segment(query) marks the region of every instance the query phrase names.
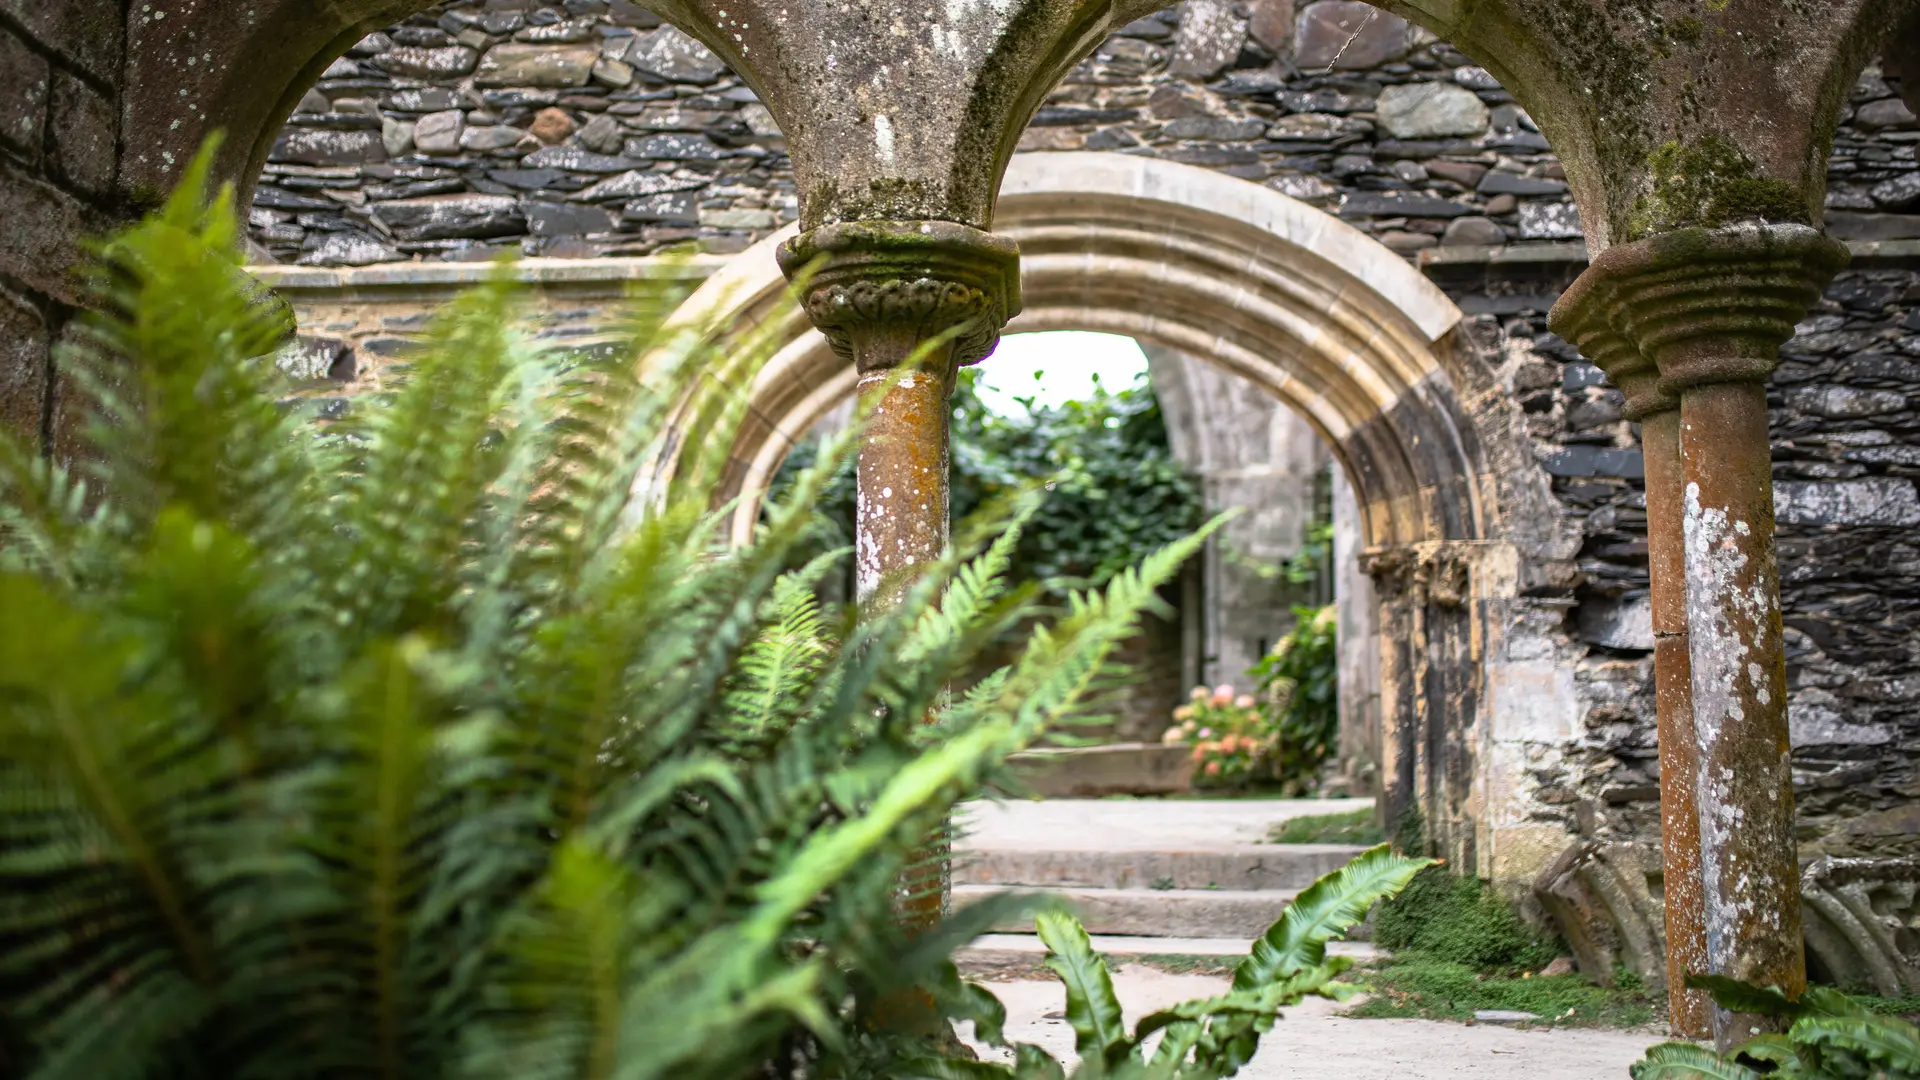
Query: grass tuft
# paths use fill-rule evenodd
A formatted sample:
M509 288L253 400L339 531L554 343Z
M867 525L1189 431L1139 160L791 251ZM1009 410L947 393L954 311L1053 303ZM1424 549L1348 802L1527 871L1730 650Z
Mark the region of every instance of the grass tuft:
M1385 840L1384 832L1374 819L1374 812L1370 807L1348 812L1290 818L1274 825L1269 833L1268 842L1278 844L1345 844L1372 846Z

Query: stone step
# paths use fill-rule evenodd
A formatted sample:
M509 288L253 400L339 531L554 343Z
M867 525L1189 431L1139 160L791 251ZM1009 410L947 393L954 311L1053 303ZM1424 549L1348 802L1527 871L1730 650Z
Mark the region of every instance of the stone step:
M1027 889L1016 886L984 884L957 884L951 893L956 909L995 895L1011 892L1038 892L1060 899L1074 912L1091 934L1181 938L1237 938L1248 941L1264 933L1283 912L1295 893L1281 890L1252 891L1238 890L1119 888L1061 888ZM1004 933L1032 933L1032 920L1028 918L992 927L992 931Z
M1229 967L1248 954L1252 946L1251 938L1183 938L1106 935L1092 935L1092 948L1107 959L1111 970L1142 962L1164 967L1179 959L1189 962L1181 966L1195 966L1193 962L1210 960L1222 967ZM995 933L984 935L955 953L955 963L968 975L1032 971L1046 956L1046 948L1034 934ZM1328 946L1329 955L1350 957L1362 964L1383 955L1376 947L1364 942L1333 941Z
M1160 850L1101 850L1004 847L955 851L954 884L1096 889L1153 889L1298 892L1349 861L1365 849L1346 845L1224 845L1191 846Z

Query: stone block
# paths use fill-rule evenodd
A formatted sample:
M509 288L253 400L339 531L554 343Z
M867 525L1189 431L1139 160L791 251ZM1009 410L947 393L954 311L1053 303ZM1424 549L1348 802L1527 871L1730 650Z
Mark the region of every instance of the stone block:
M465 127L465 113L456 108L423 115L416 123L412 136L414 144L423 154L443 156L458 154Z
M1497 742L1519 742L1561 744L1572 742L1578 735L1584 710L1570 669L1550 660L1511 662L1490 662L1487 666L1487 694L1492 738Z
M1581 444L1564 447L1540 458L1541 467L1550 475L1564 477L1617 477L1631 479L1644 479L1644 459L1641 451Z
M474 49L463 45L450 45L442 47L403 46L396 47L370 59L368 63L389 74L405 78L430 79L444 79L453 78L473 72L479 55Z
M528 168L548 168L580 173L607 174L619 173L634 169L640 163L631 158L587 151L572 147L558 146L537 150L521 159L522 166ZM606 117L597 117L595 123L604 121L617 129L618 125ZM613 145L618 148L621 143L617 142Z
M1443 198L1413 194L1393 194L1364 192L1348 196L1340 208L1341 215L1347 217L1412 217L1451 218L1472 214L1472 208L1466 204Z
M277 367L293 379L309 382L322 380L349 381L357 375L357 364L353 347L346 341L338 338L302 334L273 357Z
M686 82L705 85L717 81L727 70L723 61L703 44L671 26L663 26L653 32L636 37L625 53L624 60L638 70L670 82Z
M1864 213L1836 211L1825 215L1828 232L1837 239L1870 241L1920 238L1920 215Z
M1309 141L1314 142L1329 141L1344 133L1346 122L1343 117L1328 113L1302 112L1280 118L1267 130L1267 138L1279 141Z
M1853 120L1853 124L1872 131L1912 128L1916 122L1916 116L1898 97L1866 103L1856 111Z
M1299 11L1294 32L1295 60L1301 69L1309 71L1370 69L1404 55L1411 46L1409 27L1405 21L1360 0L1318 0Z
M1017 755L1011 762L1021 778L1035 794L1055 798L1093 797L1120 794L1148 795L1184 793L1190 789L1195 764L1187 747L1156 744L1116 744L1107 746L1035 751Z
M577 130L578 125L566 111L553 107L548 107L537 113L528 128L528 132L545 145L551 146L563 142Z
M106 192L112 184L116 163L118 135L118 118L112 101L78 78L62 73L56 76L51 106L52 144L52 164L59 175L84 192L97 195Z
M40 310L25 298L0 288L0 427L23 445L32 448L39 446L47 385L50 333Z
M689 191L662 193L635 199L627 204L622 215L623 221L631 222L688 226L699 225L699 218L696 196Z
M461 149L478 153L483 153L511 148L517 145L524 139L531 140L527 133L517 128L503 125L470 126L463 130L459 142Z
M681 134L659 134L628 140L624 147L624 154L630 158L672 161L716 161L723 156L722 150L710 140L701 135Z
M1780 482L1775 485L1776 515L1781 524L1813 526L1881 526L1902 527L1920 525L1920 499L1911 478L1882 477L1831 482Z
M28 36L44 47L64 56L106 84L119 84L125 40L123 21L125 17L119 0L0 0L0 10L22 27Z
M1389 86L1383 90L1376 104L1376 112L1382 127L1397 139L1429 139L1476 135L1486 131L1490 118L1489 110L1476 93L1450 83L1432 82L1418 82Z
M54 298L69 306L79 306L81 291L77 269L81 261L80 244L86 238L105 234L117 223L82 203L78 198L24 172L20 167L0 158L0 265L24 288Z
M1260 137L1269 127L1264 120L1253 119L1237 120L1225 118L1194 116L1180 118L1167 125L1162 132L1163 137L1173 139L1216 141L1248 141Z
M1577 208L1572 203L1527 203L1519 206L1519 235L1522 240L1578 239L1584 236Z
M432 113L458 109L461 103L458 93L450 89L433 87L397 91L382 98L382 106L389 111L409 113Z
M428 240L495 237L517 235L524 231L527 223L517 200L511 197L480 194L450 194L384 202L374 208L374 216L404 240Z
M1493 246L1504 245L1507 241L1507 234L1500 225L1483 216L1464 216L1451 221L1440 239L1443 246Z
M1850 386L1826 385L1793 388L1786 395L1786 402L1790 409L1828 419L1855 419L1904 411L1908 405L1908 395L1897 391L1858 389Z
M522 44L505 44L489 50L481 60L474 79L476 86L494 87L572 88L586 85L599 55L598 47L585 45L561 46Z
M568 203L530 202L525 210L529 231L536 236L583 235L610 232L614 227L614 216L600 207L588 204Z
M1230 0L1186 0L1181 9L1180 23L1168 69L1175 76L1209 80L1234 63L1245 43L1248 26L1247 20L1234 12L1236 5Z
M762 209L701 209L698 215L699 224L704 227L731 230L762 230L774 228L775 216L771 211Z
M625 131L618 121L605 114L592 117L579 131L577 137L580 144L589 150L602 155L614 155L624 144Z
M319 166L356 165L384 162L387 158L384 140L380 131L339 131L323 129L290 129L283 133L273 149L270 159L275 162Z
M1276 55L1284 55L1291 44L1294 30L1295 10L1294 0L1255 0L1249 7L1248 32L1255 41Z
M29 162L37 162L41 151L52 84L52 72L49 63L24 40L0 25L0 142L26 157Z
M1614 649L1651 651L1654 647L1650 599L1644 594L1634 597L1592 597L1582 602L1577 610L1577 635L1580 640Z
M600 202L648 196L667 192L690 191L706 186L704 181L678 178L668 174L633 170L593 185L569 197L571 201Z
M357 266L398 261L400 256L397 250L385 242L365 233L356 231L343 231L311 235L304 241L298 263L307 266Z
M1489 196L1508 194L1519 196L1535 196L1565 194L1569 188L1565 182L1551 179L1527 177L1516 173L1495 170L1485 173L1477 187L1478 194Z

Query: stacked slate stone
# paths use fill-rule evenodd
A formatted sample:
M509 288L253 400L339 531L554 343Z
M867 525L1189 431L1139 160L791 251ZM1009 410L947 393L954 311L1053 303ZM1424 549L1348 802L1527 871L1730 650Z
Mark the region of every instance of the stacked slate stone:
M318 265L362 265L408 258L487 259L507 249L549 258L641 255L693 240L709 251L738 251L798 213L783 140L764 105L705 47L624 0L573 0L549 5L523 0L474 0L444 5L363 40L332 66L300 104L269 156L253 205L252 236L275 260Z
M1192 0L1123 28L1066 80L1039 111L1020 146L1029 150L1103 150L1145 154L1203 166L1268 185L1292 197L1332 210L1395 250L1409 254L1441 244L1482 245L1578 239L1580 228L1560 166L1528 114L1482 69L1417 27L1358 0L1324 0L1296 6L1293 0Z
M1784 351L1770 391L1785 633L1789 649L1790 716L1803 856L1920 856L1920 624L1920 358L1920 271L1869 266L1842 273ZM1588 704L1581 747L1565 759L1543 759L1533 777L1542 820L1561 820L1584 835L1651 841L1659 830L1643 467L1635 430L1621 416L1622 398L1578 352L1546 329L1545 310L1576 264L1543 281L1517 273L1440 281L1463 307L1480 309L1465 329L1482 353L1498 361L1504 388L1520 406L1535 454L1578 541L1573 571L1560 604L1577 653L1559 650ZM1508 633L1545 644L1560 635L1516 625Z

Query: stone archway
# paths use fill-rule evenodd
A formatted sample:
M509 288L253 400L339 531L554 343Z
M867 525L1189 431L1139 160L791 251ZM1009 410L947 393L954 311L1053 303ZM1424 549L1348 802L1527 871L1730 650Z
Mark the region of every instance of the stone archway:
M1008 332L1082 328L1128 335L1211 359L1298 410L1328 443L1355 490L1362 552L1379 599L1374 648L1382 685L1378 734L1366 740L1390 817L1416 807L1449 854L1496 873L1502 823L1478 787L1491 779L1480 766L1489 736L1489 658L1497 655L1505 615L1517 597L1518 551L1507 539L1488 459L1486 440L1503 437L1469 417L1454 388L1459 308L1403 259L1331 216L1260 186L1197 168L1127 154L1040 154L1015 157L996 209L996 230L1021 244L1024 309ZM731 526L743 538L758 514L754 499L799 437L854 390L854 371L802 317L773 258L784 232L745 252L699 289L676 317L691 325L723 326L735 341L758 340L757 360L715 371L683 406L674 447L662 456L650 483L664 485L681 466L678 449L702 445L729 405L746 413L726 464L725 493L744 497Z

